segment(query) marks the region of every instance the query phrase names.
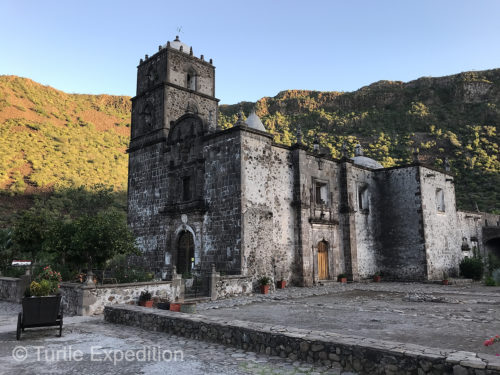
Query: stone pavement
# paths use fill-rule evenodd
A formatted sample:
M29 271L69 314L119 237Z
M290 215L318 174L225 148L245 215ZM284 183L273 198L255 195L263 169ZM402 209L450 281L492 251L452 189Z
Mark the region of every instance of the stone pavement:
M168 334L147 331L136 328L106 323L101 316L95 317L66 317L62 338L56 337L56 328L47 328L26 330L20 342L15 339L16 320L20 305L0 301L0 374L54 374L181 374L191 375L202 374L324 374L341 374L340 369L315 366L311 364L258 354L211 343L187 339ZM26 354L23 348L28 349L26 360L18 361L13 358L13 351L21 358ZM132 360L124 360L128 349ZM166 353L163 357L157 353ZM115 360L124 357L121 361Z
M322 330L377 339L417 344L438 348L495 354L500 352L500 344L489 347L483 347L484 340L500 333L500 287L486 287L478 283L458 286L446 286L437 284L381 282L383 283L352 283L346 284L334 283L324 286L309 288L300 288L292 287L267 295L254 295L203 303L197 306L198 313L203 315L283 325L306 329Z

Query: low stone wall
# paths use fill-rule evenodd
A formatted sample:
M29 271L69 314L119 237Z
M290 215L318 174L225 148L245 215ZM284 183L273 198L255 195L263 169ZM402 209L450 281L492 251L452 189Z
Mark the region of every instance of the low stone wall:
M241 295L251 294L253 291L252 285L252 281L250 277L237 275L235 276L221 276L219 280L216 283L216 299L222 299L236 296Z
M155 297L167 298L171 301L177 301L181 293L181 283L172 281L145 282L121 284L101 285L89 286L84 284L70 283L63 283L60 288L63 296L63 303L65 314L70 315L92 315L101 314L104 310L104 306L115 304L122 304L126 303L133 304L137 303L139 297L142 291L147 290Z
M23 276L20 278L0 277L0 300L5 300L7 301L20 303L24 295L24 291L29 284L29 276Z
M104 313L107 322L139 327L149 330L170 333L191 338L215 342L236 347L245 350L263 353L330 366L335 362L339 363L345 371L355 371L361 374L428 374L485 375L500 374L500 357L469 352L435 349L411 344L407 344L343 335L330 332L311 331L283 326L272 326L267 324L224 319L152 309L148 309L136 306L122 305L118 306L106 306Z

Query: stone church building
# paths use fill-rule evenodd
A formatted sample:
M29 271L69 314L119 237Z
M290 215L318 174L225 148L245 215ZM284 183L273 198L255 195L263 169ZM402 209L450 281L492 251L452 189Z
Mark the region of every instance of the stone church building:
M254 112L244 121L241 117L233 127L222 131L217 126L218 100L215 96L215 68L211 60L194 56L192 48L177 39L159 48L155 54L140 61L137 77L137 94L132 100L131 140L129 150L128 210L129 224L137 238L145 260L162 278L169 278L175 267L176 273L208 272L213 265L221 274L250 276L254 282L263 275L307 287L321 280L333 280L343 272L352 280L361 280L381 271L387 279L414 280L442 279L443 270L452 275L458 272L458 264L463 257L472 255L474 247L483 252L484 214L456 211L454 176L417 163L400 167L384 168L375 161L363 156L360 147L353 158L333 159L321 153L318 148L311 150L299 141L290 147L276 144ZM500 221L497 216L490 215L490 223Z

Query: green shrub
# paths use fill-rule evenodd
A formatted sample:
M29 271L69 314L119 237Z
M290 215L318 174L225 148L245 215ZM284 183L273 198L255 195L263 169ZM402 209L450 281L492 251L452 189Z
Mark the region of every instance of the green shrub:
M474 280L481 280L483 273L483 264L480 258L465 258L461 261L460 266L460 271L461 275L465 278L471 278Z
M141 301L148 301L152 299L152 295L151 294L148 290L145 290L141 292L139 299Z
M32 296L47 296L52 293L53 287L52 283L50 281L46 280L42 280L39 282L33 281L30 285L30 292Z
M485 283L486 286L496 286L496 283L494 279L492 279L494 278L490 276L486 278Z
M29 289L30 291L30 295L33 296L40 296L41 294L41 288L40 283L39 283L35 281L31 282Z
M271 283L271 279L269 277L265 276L264 276L259 279L259 284L263 286L268 285L272 284Z

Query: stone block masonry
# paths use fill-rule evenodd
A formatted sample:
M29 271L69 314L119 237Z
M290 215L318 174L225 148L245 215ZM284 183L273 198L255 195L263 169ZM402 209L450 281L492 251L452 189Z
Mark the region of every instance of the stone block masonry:
M486 375L500 374L500 357L461 351L443 350L415 345L343 335L331 332L312 331L282 326L273 326L268 324L224 319L159 310L153 310L135 306L121 305L105 307L105 318L107 322L139 327L148 330L170 333L180 336L224 344L245 350L330 366L340 364L345 371L355 371L361 374L442 374Z
M0 300L2 300L19 303L22 299L24 295L24 292L30 281L28 276L23 276L20 278L0 277Z

